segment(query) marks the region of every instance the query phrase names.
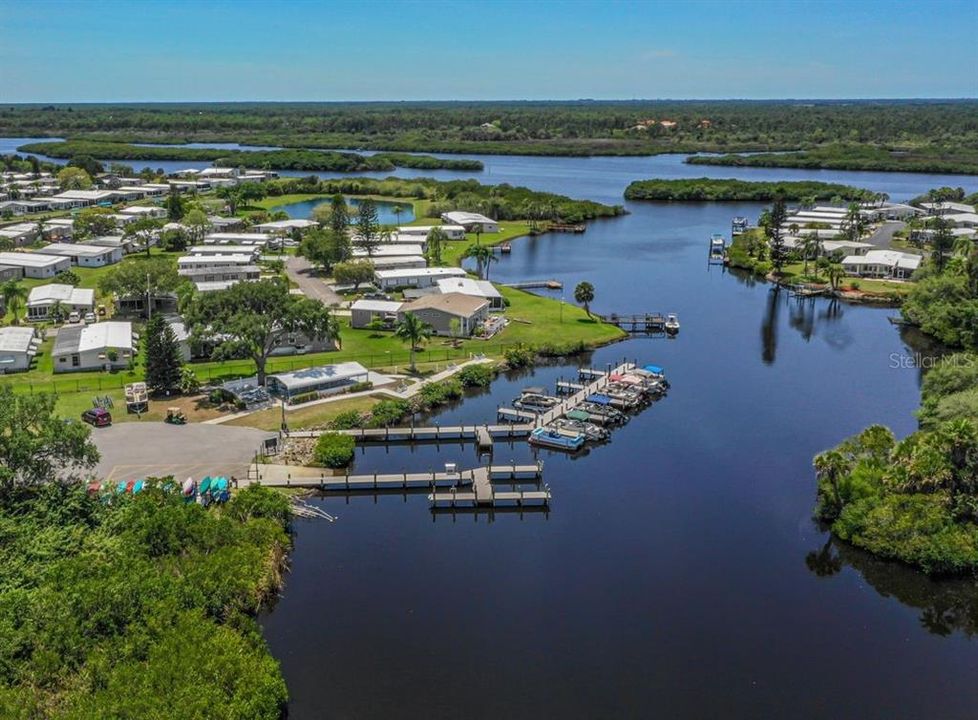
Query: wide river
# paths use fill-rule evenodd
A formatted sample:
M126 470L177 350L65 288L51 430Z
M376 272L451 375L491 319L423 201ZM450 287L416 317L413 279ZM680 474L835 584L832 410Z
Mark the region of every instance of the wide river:
M709 234L728 231L732 215L758 216L759 204L626 204L629 216L592 223L584 235L550 235L513 242L513 253L490 266L493 280L560 278L568 290L584 278L595 284L597 312L677 312L683 325L677 340L635 339L599 350L587 361L599 367L624 356L665 366L672 392L615 433L612 442L577 459L541 452L554 500L550 514L430 515L425 495L331 498L320 502L338 521L299 521L285 594L263 621L266 638L281 664L291 693L290 718L391 718L975 718L978 705L978 595L970 584L940 582L834 543L810 520L815 493L811 456L873 422L887 423L899 436L913 431L920 384L917 370L897 368L895 359L912 351L886 318L896 311L793 298L705 263ZM976 177L721 168L683 165L679 156L580 159L483 156L484 173L398 171L391 174L504 182L617 204L629 180L652 177L806 178L855 184L904 200L941 184L978 190ZM572 365L553 365L519 378L501 378L487 391L438 416L439 422L483 422L527 385L548 385L575 372ZM358 471L431 470L451 460L468 467L476 463L472 447L449 446L367 451L356 460ZM526 445L496 447L496 460L532 458Z

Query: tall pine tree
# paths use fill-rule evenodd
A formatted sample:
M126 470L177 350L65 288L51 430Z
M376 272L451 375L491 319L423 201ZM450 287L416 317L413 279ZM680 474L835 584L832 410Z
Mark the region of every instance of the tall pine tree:
M180 385L181 372L183 361L180 347L173 330L162 315L157 314L153 316L147 325L145 342L146 360L145 382L152 393L159 394L178 389Z

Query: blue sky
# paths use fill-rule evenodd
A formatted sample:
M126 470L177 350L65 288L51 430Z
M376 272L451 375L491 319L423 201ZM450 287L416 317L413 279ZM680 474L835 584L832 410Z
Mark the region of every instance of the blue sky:
M210 2L186 0L128 1L0 0L0 102L260 100L502 99L976 97L978 93L978 6L977 0L732 2L706 0L683 2L432 1L428 2Z

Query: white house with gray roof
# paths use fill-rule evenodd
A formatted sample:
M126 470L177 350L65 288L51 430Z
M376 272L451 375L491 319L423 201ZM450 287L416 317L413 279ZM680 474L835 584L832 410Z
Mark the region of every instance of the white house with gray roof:
M93 324L64 326L58 332L52 353L54 373L77 371L121 369L127 367L135 352L135 343L130 322L114 321L106 321Z
M34 329L30 327L12 327L0 327L0 374L28 370L41 342L37 336Z

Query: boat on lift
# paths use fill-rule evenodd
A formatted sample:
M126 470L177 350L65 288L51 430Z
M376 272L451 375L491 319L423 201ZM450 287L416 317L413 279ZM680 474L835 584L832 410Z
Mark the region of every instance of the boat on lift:
M680 324L677 315L673 313L667 315L666 321L664 326L667 333L674 335L678 333L680 328Z

